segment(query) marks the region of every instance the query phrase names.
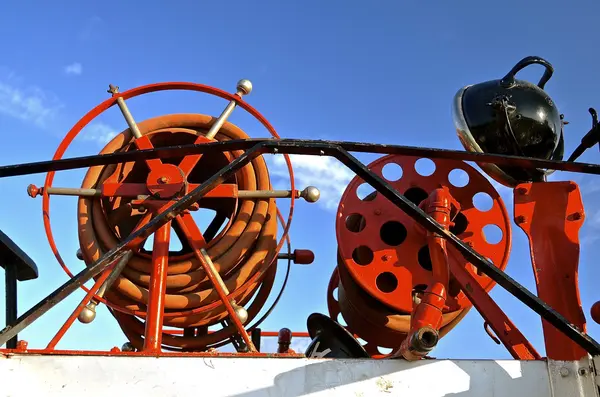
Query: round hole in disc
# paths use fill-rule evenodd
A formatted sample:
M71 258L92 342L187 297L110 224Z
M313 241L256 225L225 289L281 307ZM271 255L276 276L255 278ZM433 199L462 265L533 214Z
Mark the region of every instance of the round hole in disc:
M489 224L483 227L483 233L486 241L490 244L498 244L502 239L503 235L502 231L497 225L493 224Z
M396 221L388 221L381 226L380 233L380 237L383 242L388 245L393 246L397 246L404 242L407 236L407 230L405 226L401 223Z
M402 177L403 173L401 166L395 163L386 163L382 169L382 174L386 180L391 181L389 182L397 181Z
M365 266L369 264L373 261L374 256L373 252L369 247L365 246L360 246L355 248L352 254L352 258L357 265Z
M426 270L431 271L432 269L432 264L429 252L429 249L427 245L424 245L418 252L418 261L421 267Z
M391 353L394 350L391 348L387 348L379 346L378 345L377 350L378 350L380 354L386 355Z
M436 167L435 168L435 164L431 159L427 158L419 158L415 163L415 170L419 175L424 176L428 176L432 175L435 171Z
M475 208L482 212L486 212L492 209L493 203L493 201L490 195L486 193L480 192L473 196L473 204Z
M385 293L390 293L394 291L398 286L398 281L396 277L393 273L389 272L383 272L377 276L376 280L376 284L379 290Z
M469 182L469 176L467 172L461 169L453 169L449 174L448 178L450 183L454 186L457 187L465 187Z
M352 232L357 233L361 231L365 228L366 224L366 220L365 219L361 214L356 213L352 213L346 217L346 223L345 221L346 227L347 229Z
M412 187L407 190L404 194L405 197L409 200L416 205L417 205L422 201L428 197L428 193L424 190L418 187Z
M356 191L357 196L360 200L365 201L371 201L375 198L377 193L375 189L370 185L367 183L361 183L363 184L359 185Z
M461 212L459 212L455 217L453 221L455 224L448 229L454 234L459 235L465 232L468 226L468 221L465 215Z

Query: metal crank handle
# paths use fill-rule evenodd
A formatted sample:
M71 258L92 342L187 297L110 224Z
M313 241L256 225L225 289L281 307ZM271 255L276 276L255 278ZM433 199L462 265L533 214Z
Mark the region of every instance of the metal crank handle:
M209 139L214 139L214 138L222 126L229 117L237 105L236 101L232 100L227 106L218 118L211 127L205 136ZM243 79L237 82L237 90L236 94L241 98L242 96L250 94L252 90L252 83L248 79Z

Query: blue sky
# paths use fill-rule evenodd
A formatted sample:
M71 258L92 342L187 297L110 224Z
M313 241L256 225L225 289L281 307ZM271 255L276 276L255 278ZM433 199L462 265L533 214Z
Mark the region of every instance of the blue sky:
M0 61L0 165L49 159L70 127L90 109L108 97L108 83L119 85L122 90L159 81L194 81L232 91L240 78L250 78L255 88L247 100L264 114L283 137L364 141L456 149L462 149L453 129L450 107L454 93L464 85L502 77L522 56L541 55L553 64L556 72L546 88L570 123L566 128L566 152L570 153L591 124L588 107L599 107L596 46L600 35L595 27L600 2L508 1L493 6L477 1L420 3L389 1L367 2L348 1L232 2L147 2L143 8L134 2L106 1L92 5L73 1L61 1L62 7L40 1L3 5L0 17L3 57ZM299 203L291 233L294 248L311 248L317 256L312 266L292 268L291 285L262 329L277 330L283 326L305 332L306 316L315 311L326 313L325 290L335 262L335 207L351 174L330 159L295 159L298 187L313 183L323 191L319 204ZM0 227L32 256L40 268L40 279L20 285L21 313L67 280L48 247L42 226L41 201L27 198L27 184L43 185L43 174L2 180ZM591 336L600 337L600 329L589 317L590 306L600 298L594 283L600 275L596 265L600 225L598 179L557 172L553 179L572 179L579 183L587 205L580 264L580 289ZM481 317L473 311L439 344L434 356L460 358L509 358L508 353L485 334ZM196 112L218 115L226 103L206 95L182 92L152 95L131 101L130 107L137 120L173 112ZM102 307L93 325L75 324L58 347L105 349L121 345L125 340L113 318ZM72 269L82 269L76 258L76 200L60 197L52 201L53 224L59 248ZM117 108L112 108L84 130L67 156L97 153L112 134L126 128ZM543 342L540 318L497 286L491 294L542 354ZM34 347L44 347L84 294L79 291L20 335ZM535 290L525 235L514 226L512 255L506 272L530 289ZM230 119L255 137L266 136L266 131L246 114L237 110ZM83 171L68 171L56 177L55 186L80 186ZM521 78L537 81L542 71L538 65L522 72ZM271 162L276 185L286 183L276 162ZM593 149L580 160L597 163L598 152ZM512 214L512 194L504 188L501 192ZM360 156L368 163L375 156Z

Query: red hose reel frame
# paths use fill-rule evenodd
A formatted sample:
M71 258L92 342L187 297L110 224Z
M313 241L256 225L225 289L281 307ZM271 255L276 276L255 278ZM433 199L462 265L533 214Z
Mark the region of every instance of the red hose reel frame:
M269 132L275 138L280 138L275 129L261 113L243 100L238 94L232 94L214 87L195 83L183 82L167 82L147 85L131 89L121 93L117 93L97 106L80 119L67 134L57 149L52 160L60 160L69 146L83 128L102 113L116 104L119 97L125 100L149 93L171 90L186 90L200 92L220 97L229 101L235 101L236 105L244 109L259 121ZM42 207L44 228L52 251L61 267L70 278L74 276L62 258L54 240L50 219L50 196L47 191L52 185L55 173L53 170L46 175ZM283 233L278 243L269 267L277 260L277 256L286 240L289 239L289 229L291 224L296 196L292 195L290 201L289 213L286 222L282 222ZM99 297L94 293L93 297L96 301L101 302L117 312L138 316L146 316L146 312L131 310L112 303L103 297ZM183 311L165 313L164 318L191 315L219 306L219 300L207 306ZM295 191L294 173L289 155L283 153L290 178L290 190ZM229 296L234 299L243 291L235 290ZM84 286L80 287L89 295L90 289ZM279 209L277 209L279 221L283 220ZM62 337L63 332L58 332L57 337Z

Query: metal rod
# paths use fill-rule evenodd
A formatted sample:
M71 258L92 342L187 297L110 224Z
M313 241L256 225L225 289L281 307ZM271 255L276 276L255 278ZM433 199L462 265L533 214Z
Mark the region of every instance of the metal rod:
M124 256L129 246L134 246L147 238L160 227L180 214L217 185L225 181L260 154L263 144L257 144L211 177L191 192L173 204L167 209L153 218L144 226L131 234L115 247L89 267L83 270L54 291L22 315L12 324L7 325L0 333L0 346L26 328L38 318L71 294L92 278L103 271L115 261Z
M135 138L138 139L142 137L142 135L138 127L123 98L119 96L117 98L117 103L126 121L126 122ZM119 88L110 84L108 92L115 96L119 93Z
M303 198L310 202L314 202L318 200L319 196L319 192L317 188L310 186L303 190L296 190L293 192L290 190L241 190L237 191L237 197L244 199L256 199L279 198L291 198L293 194L295 198ZM85 188L41 187L39 188L33 185L28 185L28 194L34 198L45 193L53 195L89 197L102 197L102 189ZM149 195L136 195L135 197L141 200L149 198Z
M5 296L6 314L5 318L6 324L10 324L16 321L17 317L18 309L17 277L17 268L15 264L11 263L5 263ZM8 349L17 349L18 336L15 333L14 337L6 342Z
M119 260L106 279L102 284L95 295L100 298L102 298L106 292L116 280L133 255L133 251L130 250ZM87 324L93 322L96 316L96 308L98 303L91 294L85 298L84 302L87 303L84 309L79 311L78 316L78 320L82 323Z
M98 189L87 188L73 188L51 187L47 188L43 187L39 188L33 185L29 185L27 190L30 197L34 198L45 193L52 195L70 196L91 197L100 197L102 194L102 190Z
M129 261L133 255L133 251L128 251L119 261L106 280L102 285L96 295L103 298L106 292L118 278Z
M527 168L542 168L546 169L600 175L600 165L587 163L547 160L515 156L478 153L443 149L436 149L407 146L353 142L319 141L287 139L283 140L263 139L248 139L198 144L182 145L90 156L76 157L64 159L0 166L0 178L48 172L91 167L160 158L169 158L213 152L226 152L240 150L248 150L258 144L263 145L267 152L285 154L324 155L322 151L329 150L335 146L350 152L388 154L469 161Z
M160 352L162 343L162 334L167 277L167 273L169 258L169 246L171 226L169 222L159 228L154 235L154 242L152 254L152 269L148 294L147 314L145 324L143 351L156 353Z
M236 101L232 100L229 103L221 114L218 118L213 124L205 136L209 139L214 139L214 138L220 129L227 120L237 105ZM243 79L237 83L237 90L236 94L241 98L242 96L250 94L252 90L252 84L249 80Z
M78 305L56 333L47 346L46 349L54 349L59 342L81 313L86 307L87 303L96 292L101 286L109 275L109 269L106 269L102 275L98 279L85 295Z

